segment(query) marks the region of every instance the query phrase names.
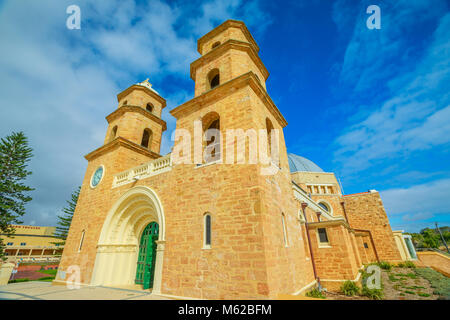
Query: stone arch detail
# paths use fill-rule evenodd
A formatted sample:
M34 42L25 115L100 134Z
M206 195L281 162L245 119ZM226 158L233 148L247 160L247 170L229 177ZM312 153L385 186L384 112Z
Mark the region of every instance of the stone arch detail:
M117 286L123 286L134 285L140 238L146 226L153 221L159 223L159 234L157 244L157 249L155 271L154 278L153 293L160 293L161 288L162 268L163 257L165 241L165 218L162 204L157 195L151 188L143 186L138 186L129 190L125 193L117 200L108 213L102 228L98 243L93 275L91 285Z

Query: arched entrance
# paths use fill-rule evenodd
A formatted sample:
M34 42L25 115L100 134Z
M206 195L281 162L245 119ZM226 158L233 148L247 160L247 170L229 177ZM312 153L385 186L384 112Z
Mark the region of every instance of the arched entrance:
M155 265L156 259L156 240L158 239L159 227L157 222L152 222L146 226L141 237L140 241L135 283L138 284L143 285L143 289L153 288L154 272Z
M148 287L153 287L152 293L160 293L162 272L162 267L165 239L165 224L163 208L159 199L154 191L148 187L140 186L129 189L113 206L105 219L97 246L97 251L91 284L109 286L132 286L136 284L138 266L140 251L139 246L143 238L147 237L146 244L151 236L151 251L153 255L153 285ZM147 226L154 226L150 231ZM146 250L145 254L151 252ZM157 232L154 231L157 225Z

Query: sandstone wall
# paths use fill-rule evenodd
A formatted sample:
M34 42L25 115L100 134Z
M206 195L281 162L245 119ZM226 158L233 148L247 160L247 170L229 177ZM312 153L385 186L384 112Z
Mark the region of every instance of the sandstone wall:
M380 260L392 262L396 262L401 261L401 257L394 239L387 215L378 192L370 192L364 193L343 196L345 203L348 221L352 228L357 229L370 230L373 238L378 255Z

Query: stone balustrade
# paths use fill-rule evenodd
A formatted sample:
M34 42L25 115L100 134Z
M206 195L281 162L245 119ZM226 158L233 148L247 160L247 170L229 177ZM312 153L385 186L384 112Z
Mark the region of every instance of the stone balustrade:
M165 156L151 161L142 165L135 167L123 172L119 173L114 176L113 183L113 188L121 186L135 181L166 172L172 170L172 164L171 153Z

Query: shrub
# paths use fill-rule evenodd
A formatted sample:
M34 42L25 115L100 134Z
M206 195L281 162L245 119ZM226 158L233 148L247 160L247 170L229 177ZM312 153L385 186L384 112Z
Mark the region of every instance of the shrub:
M430 294L419 292L418 295L422 297L429 297L430 295Z
M314 288L305 294L307 295L305 296L315 298L326 299L326 298L322 293L321 291L316 288Z
M410 291L407 290L404 292L412 295L415 295L415 292Z
M404 263L404 267L408 268L412 268L415 269L416 267L416 265L411 261L407 261Z
M370 289L366 286L364 284L362 291L362 295L369 297L371 299L378 300L382 300L384 296L383 291L382 289Z
M21 279L16 279L8 281L8 283L13 283L26 282L31 280L28 278L23 278Z
M391 271L392 267L393 267L389 262L381 261L376 264L382 269L387 271Z
M360 289L355 283L349 280L346 280L341 287L341 291L344 295L349 296L353 296L358 294Z
M37 280L39 281L51 281L55 279L55 277L49 276L47 277L42 277Z

